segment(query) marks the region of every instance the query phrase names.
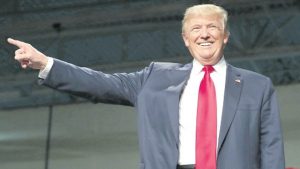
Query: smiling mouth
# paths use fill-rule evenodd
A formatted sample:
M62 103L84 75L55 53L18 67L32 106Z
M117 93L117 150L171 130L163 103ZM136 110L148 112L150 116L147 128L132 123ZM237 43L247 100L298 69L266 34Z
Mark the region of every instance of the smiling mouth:
M214 43L210 42L204 42L200 43L197 43L197 45L204 47L208 47L212 45Z

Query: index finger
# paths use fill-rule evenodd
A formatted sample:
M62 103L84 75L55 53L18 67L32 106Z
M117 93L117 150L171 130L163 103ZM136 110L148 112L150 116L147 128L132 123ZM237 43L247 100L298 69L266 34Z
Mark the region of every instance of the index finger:
M23 48L26 44L26 43L21 41L10 38L9 39L8 37L7 42L20 48Z

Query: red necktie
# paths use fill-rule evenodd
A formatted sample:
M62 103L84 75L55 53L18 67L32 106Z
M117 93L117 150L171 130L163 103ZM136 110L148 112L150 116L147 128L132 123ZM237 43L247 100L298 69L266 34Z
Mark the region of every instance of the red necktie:
M196 169L216 169L216 156L217 122L217 112L216 97L214 84L210 76L210 73L215 70L212 66L208 65L203 67L204 76L200 84L198 96L197 120L196 129Z

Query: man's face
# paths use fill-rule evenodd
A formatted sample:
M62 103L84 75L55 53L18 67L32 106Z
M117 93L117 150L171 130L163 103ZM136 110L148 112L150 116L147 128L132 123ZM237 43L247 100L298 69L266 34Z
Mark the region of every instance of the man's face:
M203 65L213 65L217 63L223 55L223 51L225 46L228 41L229 34L226 31L225 33L223 20L217 15L209 15L207 16L196 16L192 17L186 21L183 34L183 38L186 46L189 50L192 56Z

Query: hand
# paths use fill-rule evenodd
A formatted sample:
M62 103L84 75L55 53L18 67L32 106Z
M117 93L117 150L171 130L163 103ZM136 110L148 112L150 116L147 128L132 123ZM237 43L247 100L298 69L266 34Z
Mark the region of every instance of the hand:
M11 39L13 38L9 38L7 39L8 43L9 43L18 47L19 49L18 48L15 52L15 58L21 65L21 67L25 69L25 68L29 67L35 69L43 70L46 67L48 60L47 56L40 52L32 46L30 44L17 40Z

